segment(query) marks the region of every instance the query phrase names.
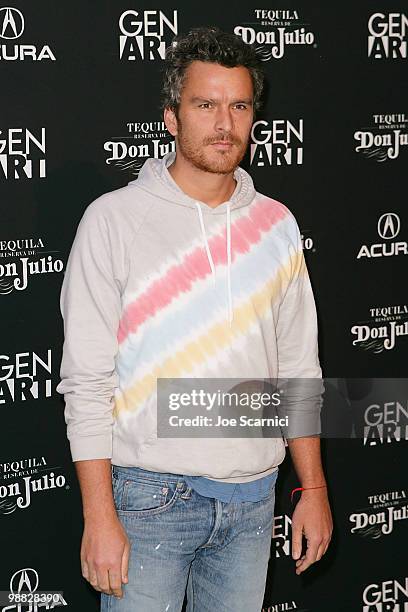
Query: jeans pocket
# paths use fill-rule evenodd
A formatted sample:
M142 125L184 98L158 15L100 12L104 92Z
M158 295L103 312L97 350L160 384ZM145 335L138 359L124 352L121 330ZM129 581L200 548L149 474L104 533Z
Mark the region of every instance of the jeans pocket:
M168 483L164 481L157 481L145 479L140 477L134 478L129 478L125 476L117 480L117 489L115 499L118 514L123 516L142 517L152 516L163 513L171 508L175 503L178 497L178 492L175 483Z

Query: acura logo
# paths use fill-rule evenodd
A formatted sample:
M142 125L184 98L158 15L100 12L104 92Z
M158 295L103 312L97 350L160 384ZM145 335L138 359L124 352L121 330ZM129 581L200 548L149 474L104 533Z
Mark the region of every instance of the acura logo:
M0 38L6 39L10 39L10 40L19 38L22 34L24 30L24 17L22 13L17 9L12 7L2 7L0 10Z
M21 593L24 588L24 592L34 593L37 589L39 584L39 580L38 573L33 569L29 568L25 568L19 570L15 572L11 578L10 583L10 592L13 594L17 594Z
M379 218L377 227L379 236L384 239L391 239L395 238L398 234L400 230L400 219L396 213L385 213Z

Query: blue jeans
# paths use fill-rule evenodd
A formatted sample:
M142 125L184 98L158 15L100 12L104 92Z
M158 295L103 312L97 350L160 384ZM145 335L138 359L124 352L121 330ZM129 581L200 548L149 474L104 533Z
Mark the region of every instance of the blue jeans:
M123 599L101 593L101 612L181 612L185 593L187 588L187 612L261 612L270 553L275 501L275 484L267 498L256 502L226 503L216 499L202 496L189 487L181 475L148 471L137 467L112 466L112 476L114 499L118 516L125 529L131 544L128 583L122 585Z

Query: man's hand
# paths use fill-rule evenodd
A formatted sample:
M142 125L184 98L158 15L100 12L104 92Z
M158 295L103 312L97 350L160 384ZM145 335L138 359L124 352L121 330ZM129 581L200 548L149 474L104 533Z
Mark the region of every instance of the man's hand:
M108 519L86 520L84 530L81 547L81 560L82 574L97 591L101 591L109 595L114 595L121 598L123 596L122 589L122 583L128 583L128 566L130 550L130 542L120 521L117 517L110 516Z
M130 551L130 542L117 514L113 494L111 459L107 458L100 459L80 460L75 462L82 495L84 522L84 530L80 552L82 574L96 590L101 591L107 594L122 597L122 583L128 583L128 566Z
M326 488L320 489L313 489L306 491L302 491L301 498L297 504L293 513L292 520L292 558L296 560L296 574L300 574L312 564L320 560L327 550L331 537L333 529L332 517ZM302 534L304 534L307 541L307 547L306 554L300 557L302 546Z

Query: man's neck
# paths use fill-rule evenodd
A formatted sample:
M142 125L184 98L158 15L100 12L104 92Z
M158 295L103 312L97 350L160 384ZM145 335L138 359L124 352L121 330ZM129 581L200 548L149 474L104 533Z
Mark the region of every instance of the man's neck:
M172 177L183 192L192 198L203 202L213 208L224 202L228 201L234 192L236 185L236 181L233 176L233 172L229 174L217 174L201 170L192 165L180 155L176 155L175 161L167 168Z

